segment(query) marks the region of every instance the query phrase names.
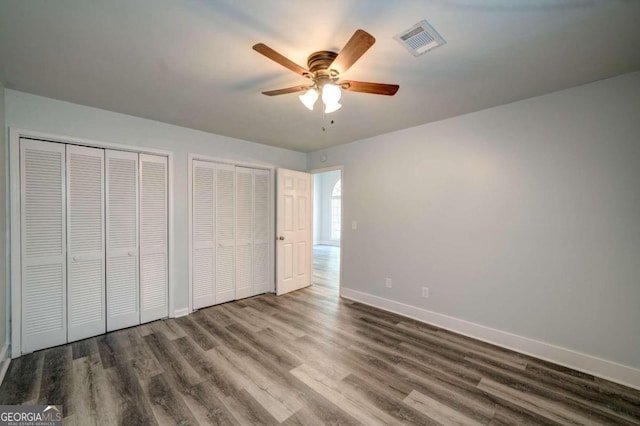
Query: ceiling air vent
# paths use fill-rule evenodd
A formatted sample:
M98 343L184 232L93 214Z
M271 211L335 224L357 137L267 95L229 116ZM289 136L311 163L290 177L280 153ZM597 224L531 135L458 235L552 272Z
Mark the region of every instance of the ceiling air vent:
M393 37L415 56L421 55L439 46L446 44L446 42L426 20L423 20L407 30Z

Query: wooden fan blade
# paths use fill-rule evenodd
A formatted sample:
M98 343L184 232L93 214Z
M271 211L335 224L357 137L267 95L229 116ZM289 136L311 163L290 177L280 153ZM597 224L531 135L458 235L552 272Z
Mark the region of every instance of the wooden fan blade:
M289 69L298 74L305 76L309 74L308 70L298 65L284 56L262 43L259 43L253 46L254 50L281 65Z
M399 85L393 84L386 84L366 82L350 81L342 81L337 84L345 90L357 92L367 93L391 96L395 95L399 88Z
M331 65L330 68L335 70L342 74L348 70L375 42L375 38L373 36L361 29L358 29L340 52Z
M304 91L312 87L313 86L307 86L299 85L301 86L297 86L286 88L274 90L262 92L262 94L269 96L273 96L292 93Z

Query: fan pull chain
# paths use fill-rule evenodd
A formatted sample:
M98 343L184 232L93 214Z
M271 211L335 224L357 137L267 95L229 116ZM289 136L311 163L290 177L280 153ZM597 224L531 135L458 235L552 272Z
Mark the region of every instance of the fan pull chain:
M326 131L326 125L325 127L326 117L326 113L324 111L324 107L323 110L322 115L323 113L322 122L323 120L322 130L323 132ZM332 119L330 122L331 126L332 125L334 124L334 120Z

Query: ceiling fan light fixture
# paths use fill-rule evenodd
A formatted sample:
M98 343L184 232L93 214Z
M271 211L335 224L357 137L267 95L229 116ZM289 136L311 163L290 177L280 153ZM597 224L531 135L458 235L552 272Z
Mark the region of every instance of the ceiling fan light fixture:
M326 106L337 104L341 97L341 91L340 87L334 84L330 83L326 83L322 88L322 99Z
M340 109L342 106L340 103L336 102L335 103L327 104L325 102L325 113L331 113L336 111Z
M313 110L315 102L316 102L319 96L319 95L316 89L312 88L308 90L304 94L299 96L300 101L302 102L304 106L310 110Z

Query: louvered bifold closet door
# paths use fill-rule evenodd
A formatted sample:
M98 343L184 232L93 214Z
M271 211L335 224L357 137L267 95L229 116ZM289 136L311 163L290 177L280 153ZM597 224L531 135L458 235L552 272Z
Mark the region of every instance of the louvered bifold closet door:
M105 236L104 173L104 150L101 149L67 145L67 271L68 324L67 339L70 342L104 333L106 329L105 312Z
M167 174L168 170L166 157L143 154L140 154L140 273L141 303L141 322L144 323L163 318L168 316L168 264L167 189Z
M214 272L215 258L215 237L214 233L215 211L215 163L194 160L192 171L193 208L192 213L193 232L192 237L193 246L192 263L193 297L193 307L197 309L215 304L215 276Z
M25 353L65 343L67 339L66 298L66 232L65 179L65 146L61 144L20 139L21 226L22 305L21 310L21 351Z
M252 265L253 251L253 173L252 169L240 167L236 167L236 255L235 259L236 271L236 299L246 298L253 295L253 269Z
M215 276L216 284L216 304L234 300L236 295L234 254L235 250L235 234L234 230L235 220L235 167L231 165L216 164L216 215L215 219L216 251Z
M107 331L111 331L140 324L139 293L139 270L138 259L139 255L138 236L138 153L106 150L105 155L106 181L106 293Z
M267 170L261 170L257 169L253 171L254 179L253 197L254 201L253 226L253 295L265 293L269 290L269 285L271 280L270 267L270 246L273 240L270 237L270 215L271 203L270 172Z

